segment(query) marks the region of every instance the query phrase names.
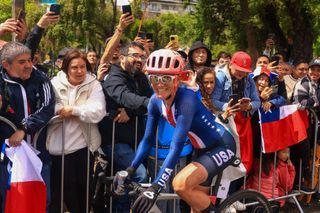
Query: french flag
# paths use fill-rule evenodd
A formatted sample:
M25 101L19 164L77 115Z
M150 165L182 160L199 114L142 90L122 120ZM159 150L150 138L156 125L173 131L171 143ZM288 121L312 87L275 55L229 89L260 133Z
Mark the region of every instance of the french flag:
M5 213L46 213L46 187L41 175L42 163L36 154L33 148L26 142L22 140L21 146L5 148L7 149L5 151L12 164L11 170L9 171L9 175L11 172L11 179L9 183L10 185L7 191L6 196ZM8 144L8 138L5 143Z
M268 112L264 112L262 108L259 109L260 122L261 126L262 148L264 153L268 153L277 151L298 143L302 141L307 138L308 116L306 111L298 110L297 105L286 105L278 108L275 108Z

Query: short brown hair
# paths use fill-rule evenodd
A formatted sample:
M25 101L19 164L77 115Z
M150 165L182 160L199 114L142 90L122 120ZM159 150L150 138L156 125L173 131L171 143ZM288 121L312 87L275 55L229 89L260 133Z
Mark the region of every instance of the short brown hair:
M91 72L91 67L86 57L86 54L77 49L73 49L73 50L68 51L63 60L62 67L61 66L62 71L66 73L68 76L68 69L69 65L73 59L80 58L84 60L86 64L87 71L90 72Z

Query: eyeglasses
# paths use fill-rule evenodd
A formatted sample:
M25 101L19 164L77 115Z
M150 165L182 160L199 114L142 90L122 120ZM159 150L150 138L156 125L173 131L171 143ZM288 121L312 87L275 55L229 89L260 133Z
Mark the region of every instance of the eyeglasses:
M143 55L139 55L138 53L133 53L131 54L126 55L130 57L131 57L137 60L141 59L143 61L147 60L145 59L147 58Z
M175 78L175 76L173 75L149 75L149 80L150 78L151 83L158 84L160 81L160 79L163 84L167 84L172 83Z

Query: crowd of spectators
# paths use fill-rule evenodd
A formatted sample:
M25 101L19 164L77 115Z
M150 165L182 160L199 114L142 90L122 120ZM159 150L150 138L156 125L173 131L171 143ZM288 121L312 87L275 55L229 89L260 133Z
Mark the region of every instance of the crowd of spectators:
M10 146L19 146L22 140L35 144L40 152L39 156L43 163L42 175L47 187L47 212L60 212L62 143L62 135L64 135L64 198L65 208L73 213L86 212L86 205L91 206L91 199L86 204L86 193L87 173L90 179L89 198L93 197L92 175L94 168L94 153L101 149L108 161L114 163L113 172L126 169L134 158L135 150L145 131L145 119L150 98L153 93L148 77L144 72L144 63L154 47L152 40L136 37L133 42L125 43L121 40L122 33L134 20L132 15L122 14L113 36L106 40L104 52L100 58L94 50L84 53L79 50L67 47L59 51L55 65L58 72L51 80L48 76L48 69L39 63L41 55L38 48L43 32L48 26L58 22L59 16L46 12L28 35L25 20L8 19L0 25L0 37L8 33L15 33L17 41L13 42L0 41L0 116L7 118L16 125L17 131L12 130L7 125L0 123L0 137L1 145L8 137ZM295 174L300 170L300 159L302 163L302 183L305 190L311 189L310 183L310 168L311 150L316 149L313 145L312 130L318 126L309 116L308 138L292 146L278 151L277 155L264 153L260 159L261 143L260 119L258 111L259 107L265 112L290 104L296 104L300 110L312 109L318 114L320 95L320 59L315 58L309 62L303 58L294 59L290 64L284 55L275 51L273 37L267 37L266 48L254 64L248 52L240 51L234 53L220 52L217 57L218 62L214 68L212 61L213 55L209 48L201 41L195 41L188 50L171 43L166 46L179 52L186 61L185 69L190 71L188 78L196 80L202 103L226 126L235 134L234 124L250 125L252 145L247 144L245 152L239 154L247 171L248 178L247 187L258 189L258 170L262 169L262 180L265 184L261 189L263 194L268 198L275 196L282 196L294 189L299 180ZM163 118L159 122L157 140L149 155L147 162L138 168L133 178L137 182L148 182L149 177L154 178L170 149L170 142L175 129ZM8 176L7 158L0 166L1 212L4 209ZM175 173L192 161L193 150L187 137ZM113 206L113 212L130 212L130 196L116 197ZM174 212L173 201L162 201L157 203L162 212ZM182 200L176 203L176 212L186 212L191 211ZM243 182L241 178L241 183L232 180L230 193L240 189ZM284 200L280 200L275 207L277 210L284 205ZM37 142L33 141L35 133L42 130ZM173 193L173 187L169 184L165 191ZM271 192L273 181L277 190ZM261 159L263 168L259 167ZM50 122L55 115L59 116Z

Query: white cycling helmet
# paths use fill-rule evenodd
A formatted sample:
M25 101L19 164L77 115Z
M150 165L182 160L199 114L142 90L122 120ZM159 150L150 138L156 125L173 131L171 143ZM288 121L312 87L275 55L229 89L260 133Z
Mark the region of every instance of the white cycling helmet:
M163 75L180 75L184 73L183 68L185 67L185 63L183 59L179 53L175 51L167 49L161 49L151 53L146 62L145 69L145 70L148 74Z

